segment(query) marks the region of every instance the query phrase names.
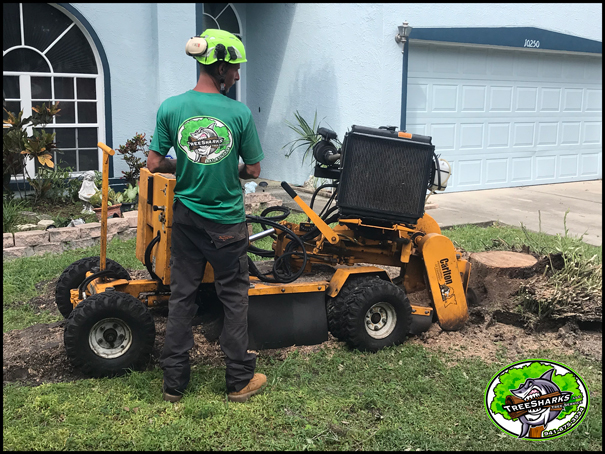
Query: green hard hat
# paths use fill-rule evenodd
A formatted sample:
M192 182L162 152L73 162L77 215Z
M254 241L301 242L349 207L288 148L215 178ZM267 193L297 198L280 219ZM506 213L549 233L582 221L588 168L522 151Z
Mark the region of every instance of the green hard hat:
M209 65L217 61L224 61L231 64L246 63L246 54L244 46L240 39L231 33L223 30L215 29L207 29L199 36L207 42L207 47L204 53L199 55L193 55L200 64Z

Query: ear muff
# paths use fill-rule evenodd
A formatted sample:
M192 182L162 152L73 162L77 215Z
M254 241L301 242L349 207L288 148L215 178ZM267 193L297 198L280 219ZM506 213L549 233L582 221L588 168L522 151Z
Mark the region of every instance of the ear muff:
M193 57L201 55L205 53L207 49L207 42L204 38L198 37L191 37L186 44L186 54Z

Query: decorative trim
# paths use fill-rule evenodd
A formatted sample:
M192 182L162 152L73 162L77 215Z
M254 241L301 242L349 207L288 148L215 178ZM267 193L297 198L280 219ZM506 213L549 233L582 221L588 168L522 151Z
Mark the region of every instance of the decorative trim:
M471 27L467 28L413 28L409 39L466 44L487 45L529 49L602 54L602 42L579 37L571 35L533 27Z
M63 8L74 16L88 32L94 43L99 54L103 67L104 78L105 110L105 125L106 145L113 149L113 140L111 100L111 86L110 69L107 57L102 44L94 29L83 15L69 3L57 3L57 5ZM109 156L109 178L114 178L114 165L113 156Z

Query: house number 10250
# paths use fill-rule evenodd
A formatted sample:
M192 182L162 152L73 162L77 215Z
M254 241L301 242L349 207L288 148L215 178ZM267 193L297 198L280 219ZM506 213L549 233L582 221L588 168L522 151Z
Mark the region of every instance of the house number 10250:
M537 48L539 48L540 44L540 42L536 40L532 40L526 39L525 42L524 47Z

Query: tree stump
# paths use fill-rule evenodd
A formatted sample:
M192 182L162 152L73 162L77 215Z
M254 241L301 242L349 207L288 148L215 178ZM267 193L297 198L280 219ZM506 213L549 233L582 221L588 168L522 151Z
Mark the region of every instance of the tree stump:
M469 287L473 289L477 296L476 304L480 306L490 305L495 306L506 305L511 300L511 296L519 290L520 281L535 275L538 260L529 254L506 251L488 251L471 254L469 260L472 266L470 276Z

